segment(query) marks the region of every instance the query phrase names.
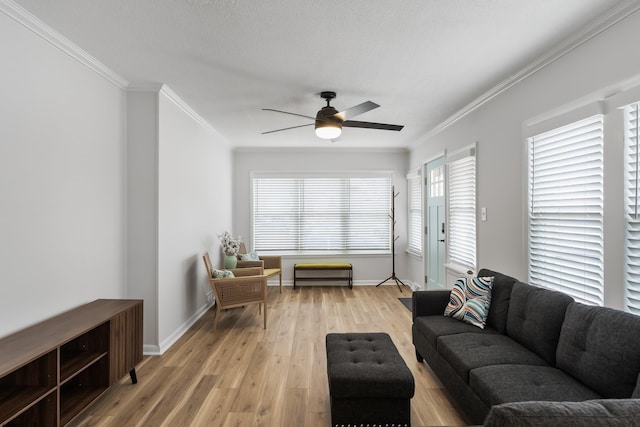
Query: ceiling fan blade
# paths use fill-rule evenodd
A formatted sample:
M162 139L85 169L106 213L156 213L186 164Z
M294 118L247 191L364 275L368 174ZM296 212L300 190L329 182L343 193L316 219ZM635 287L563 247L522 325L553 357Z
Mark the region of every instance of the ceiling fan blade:
M294 113L278 110L274 109L264 108L261 110L265 111L269 111L281 113L291 115L303 117L313 120L315 120L315 117L305 115Z
M381 106L371 101L367 101L357 105L346 110L344 110L336 114L340 116L344 120L346 120L374 109Z
M315 124L313 123L309 123L311 124L307 124L289 127L275 130L270 131L262 132L263 135L282 131L287 130L303 127L311 126Z
M342 123L342 127L347 127L364 128L386 130L399 131L403 129L404 125L398 125L378 123L357 121L347 120Z

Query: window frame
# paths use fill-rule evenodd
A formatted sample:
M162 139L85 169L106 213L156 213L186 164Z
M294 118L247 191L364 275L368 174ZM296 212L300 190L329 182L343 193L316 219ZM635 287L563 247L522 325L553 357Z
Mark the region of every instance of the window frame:
M406 176L407 182L407 252L416 256L421 257L423 253L423 215L422 176L421 171L418 169L411 172Z
M625 176L624 183L624 216L625 220L624 241L624 310L640 316L640 240L640 182L640 101L627 105L623 107L624 157L624 172Z
M447 265L454 266L461 271L475 271L477 267L477 165L476 148L475 144L447 157L445 162L447 218L447 233L446 237L447 245ZM472 182L464 181L465 177L472 178Z
M307 172L252 172L250 180L250 218L251 224L250 237L253 250L266 254L271 253L302 256L313 255L331 256L385 254L391 254L391 222L389 216L391 209L391 193L393 186L393 173L388 171ZM291 222L287 226L295 226L294 236L277 247L261 241L256 234L260 231L261 225L256 223L259 207L255 207L258 199L256 184L260 180L284 180L292 183L297 189L294 199L287 207ZM340 181L348 187L346 199L338 197L341 211L331 217L343 227L340 235L345 239L340 248L330 247L335 241L324 248L320 247L306 248L303 242L307 236L307 243L313 235L304 234L304 229L319 228L326 224L317 219L326 214L320 209L315 210L318 216L313 223L309 222L311 213L304 205L305 193L304 186L308 192L310 183L321 185L322 181ZM371 217L371 209L361 209L372 205L362 205L363 200L380 206L373 210L373 221L378 232L370 238L380 245L369 249L365 247L349 247L360 239L367 239L366 230L359 221L363 220L362 213ZM374 179L376 185L358 185L367 179ZM373 197L368 193L375 188L377 192ZM315 236L321 236L316 232Z
M543 131L539 125L536 132L526 138L527 166L527 245L528 279L530 283L569 294L577 301L589 304L603 306L604 300L604 118L601 112L580 117L572 116L562 124L557 118L551 121L554 125ZM578 170L578 162L571 162L575 159L590 160L582 163L582 176ZM589 232L569 233L573 226L578 231L580 226ZM583 139L577 139L576 132L587 132ZM578 237L571 238L571 234L582 237L582 248L578 244ZM544 163L535 163L536 151ZM580 155L575 155L575 151L569 151L569 146L573 150L581 150ZM578 196L580 185L582 186L582 199ZM560 187L566 194L559 194Z

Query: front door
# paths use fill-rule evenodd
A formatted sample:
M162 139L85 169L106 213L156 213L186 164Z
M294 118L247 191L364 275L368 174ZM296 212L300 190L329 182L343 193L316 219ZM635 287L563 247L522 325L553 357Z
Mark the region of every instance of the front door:
M445 172L444 159L441 157L430 162L425 165L425 211L427 216L424 223L428 225L425 228L425 279L427 289L435 289L444 288L445 278L445 271L444 267L446 251L445 233L446 227L445 194Z

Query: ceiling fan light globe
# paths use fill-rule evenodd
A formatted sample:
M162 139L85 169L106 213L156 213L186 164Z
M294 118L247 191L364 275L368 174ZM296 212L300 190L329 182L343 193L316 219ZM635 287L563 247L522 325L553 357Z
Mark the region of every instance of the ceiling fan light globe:
M340 136L342 131L341 127L338 125L326 123L321 126L316 126L315 132L318 137L324 139L334 139Z

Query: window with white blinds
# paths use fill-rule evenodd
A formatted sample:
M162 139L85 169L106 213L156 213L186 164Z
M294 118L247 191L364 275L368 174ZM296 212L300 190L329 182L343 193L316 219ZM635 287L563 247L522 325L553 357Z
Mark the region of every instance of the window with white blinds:
M538 135L528 139L529 151L529 216L528 220L529 248L529 281L533 284L562 291L570 295L580 302L595 305L603 305L603 123L602 114L588 118Z
M380 174L365 176L315 176L297 175L285 176L253 175L252 229L254 250L263 252L332 254L355 253L389 253L391 238L390 208L391 186L391 174Z
M414 173L407 176L408 211L408 251L413 254L421 256L422 252L422 185L421 175L418 173Z
M468 269L475 270L476 266L476 164L475 149L471 149L466 157L447 163L447 180L448 190L447 194L448 208L448 236L447 240L448 262L457 264Z
M625 309L630 312L640 316L640 172L639 147L640 143L639 134L639 115L640 103L635 103L624 108L625 173L625 218L626 222L625 233Z

